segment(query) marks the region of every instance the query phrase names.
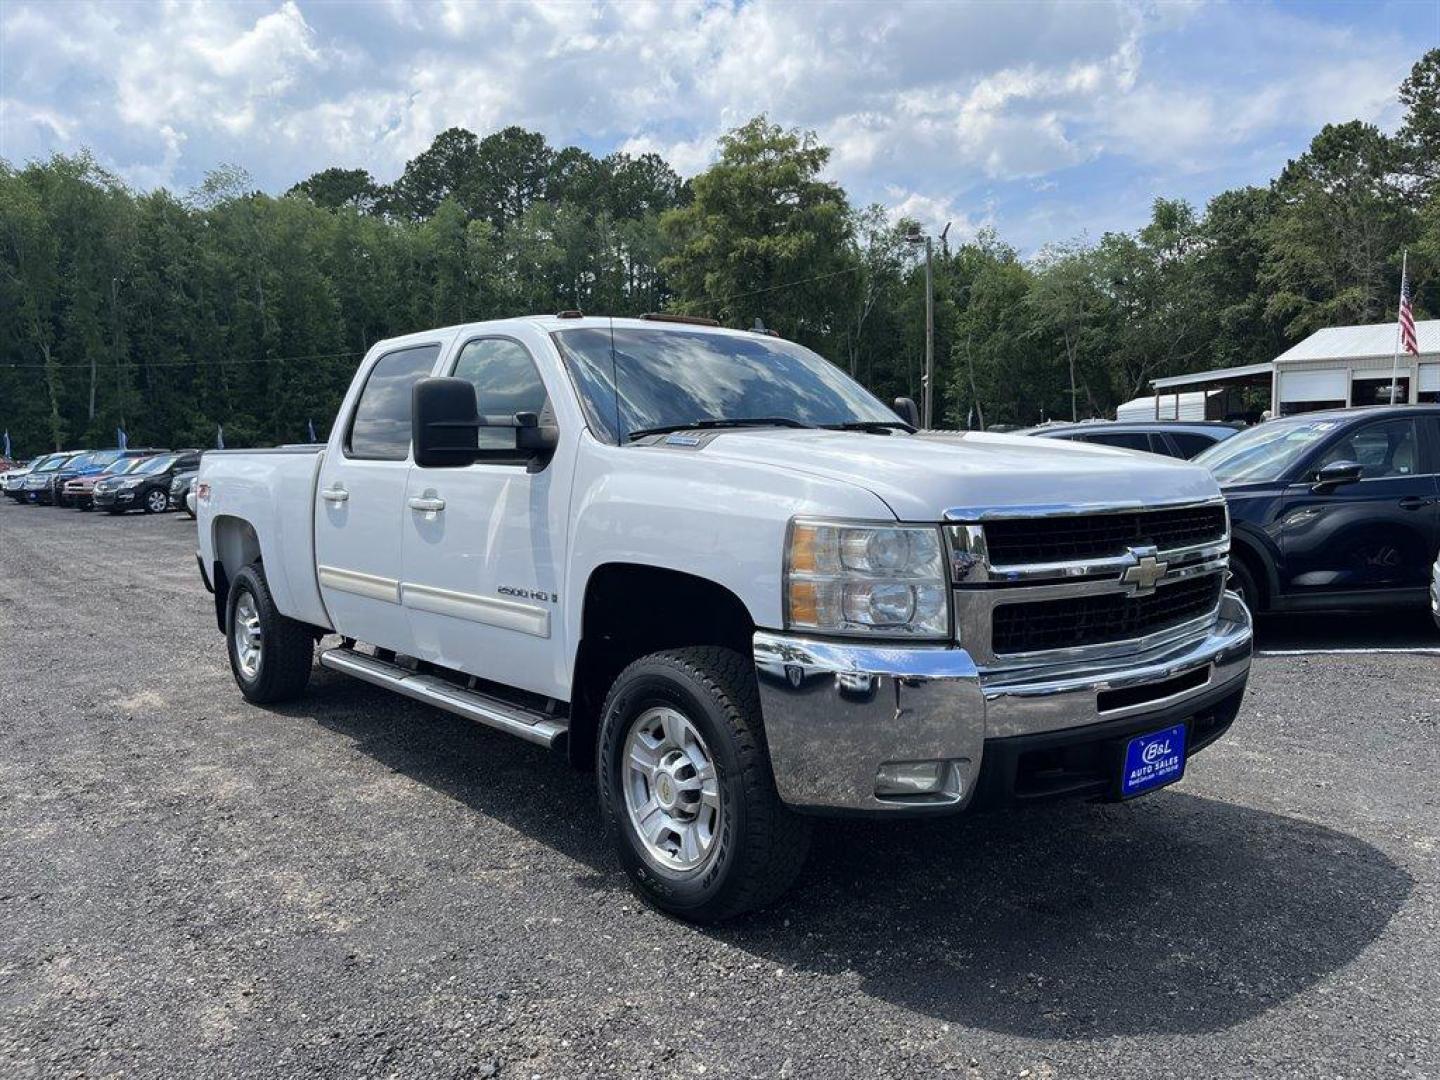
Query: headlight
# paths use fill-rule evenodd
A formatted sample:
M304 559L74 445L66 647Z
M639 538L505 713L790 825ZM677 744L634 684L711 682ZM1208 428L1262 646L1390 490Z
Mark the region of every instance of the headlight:
M859 524L803 520L792 522L787 547L784 584L787 628L843 635L887 635L941 639L949 635L948 595L939 529L933 526Z
M118 486L128 489L137 487L144 481L140 478L131 478L120 481Z

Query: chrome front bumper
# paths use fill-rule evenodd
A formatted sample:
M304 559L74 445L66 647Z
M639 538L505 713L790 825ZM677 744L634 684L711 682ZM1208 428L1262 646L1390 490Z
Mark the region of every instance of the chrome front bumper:
M1074 730L1079 739L1089 726L1145 718L1148 714L1181 715L1186 707L1242 690L1250 668L1252 631L1250 614L1236 595L1226 592L1216 621L1200 635L1111 660L991 671L980 668L965 649L945 646L881 646L809 639L760 631L754 637L754 652L769 749L780 799L793 806L826 811L912 812L966 807L976 789L987 741ZM943 789L927 795L876 796L876 775L885 763L948 761Z

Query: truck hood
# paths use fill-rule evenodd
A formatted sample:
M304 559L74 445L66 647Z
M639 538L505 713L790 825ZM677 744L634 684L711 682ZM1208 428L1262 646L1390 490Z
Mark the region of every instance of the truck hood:
M721 460L760 463L854 484L874 492L902 521L938 521L948 516L962 520L978 511L1041 506L1074 507L1079 504L1148 504L1217 497L1220 489L1207 469L1183 461L1122 449L1022 436L975 433L951 436L893 436L821 430L758 429L722 432L696 452Z

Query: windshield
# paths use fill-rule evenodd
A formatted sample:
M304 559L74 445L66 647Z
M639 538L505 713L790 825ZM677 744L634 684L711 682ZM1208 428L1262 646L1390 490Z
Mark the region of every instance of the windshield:
M90 455L86 464L92 466L106 466L116 461L120 458L121 450L108 450L106 451L98 451Z
M1248 429L1211 447L1194 458L1194 462L1208 467L1219 483L1265 482L1279 479L1319 441L1337 429L1342 422L1333 418L1294 421L1270 421Z
M102 471L102 475L112 476L121 475L135 468L137 464L146 459L140 458L121 458L114 461Z
M34 470L37 472L44 472L55 471L68 460L70 460L70 455L64 454L57 454L48 459Z
M804 426L865 422L896 424L897 415L829 362L799 345L770 337L651 329L619 328L611 330L597 328L560 331L553 335L581 397L591 430L615 443L636 431L707 421L777 418ZM619 381L618 433L615 377Z
M173 455L149 458L131 472L135 475L152 475L165 471L178 459Z

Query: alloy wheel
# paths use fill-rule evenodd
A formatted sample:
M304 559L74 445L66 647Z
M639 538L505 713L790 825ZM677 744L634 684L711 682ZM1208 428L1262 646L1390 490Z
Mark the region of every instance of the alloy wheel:
M251 680L255 679L259 672L263 654L263 644L260 620L254 599L249 592L241 592L236 600L233 621L233 637L237 663L244 677Z
M689 871L701 866L713 854L723 821L724 810L713 756L694 724L678 710L667 706L648 709L634 721L624 744L623 785L629 818L652 861L670 870Z

